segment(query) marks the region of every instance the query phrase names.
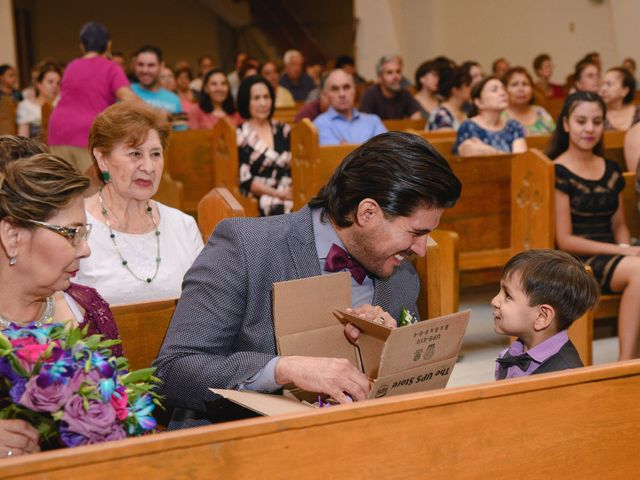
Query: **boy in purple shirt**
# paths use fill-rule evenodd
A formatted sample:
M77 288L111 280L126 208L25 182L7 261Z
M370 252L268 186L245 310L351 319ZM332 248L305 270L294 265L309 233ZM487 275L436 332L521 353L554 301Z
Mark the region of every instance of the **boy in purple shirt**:
M568 336L567 329L572 323L595 305L599 297L599 288L594 276L587 272L581 262L569 254L555 250L530 250L516 255L509 260L503 269L500 292L491 301L496 332L517 337L510 347L499 354L496 366L496 379L514 378L584 366L577 351Z

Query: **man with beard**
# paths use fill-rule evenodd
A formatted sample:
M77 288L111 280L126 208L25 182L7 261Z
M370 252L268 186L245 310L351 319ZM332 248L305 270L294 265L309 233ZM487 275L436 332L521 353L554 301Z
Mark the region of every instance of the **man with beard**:
M174 93L160 86L160 75L164 64L161 49L148 45L141 48L136 52L135 73L138 82L131 85L133 92L143 101L153 106L166 112L169 119L172 119L182 112L181 104L178 96ZM186 125L182 124L179 127L174 125L174 129L185 129Z
M182 295L155 364L157 376L163 381L160 393L166 396L166 404L176 407L172 427L206 424L205 403L216 398L208 387L269 392L278 392L284 385L292 384L306 391L324 393L341 403L364 400L370 391L369 380L346 359L297 356L277 356L272 319L272 283L349 270L352 276L352 306L358 315L394 327L403 307L415 312L420 282L415 270L405 258L413 254L425 256L429 232L436 228L444 209L452 206L459 197L462 186L445 160L421 137L401 132L391 132L376 136L349 154L338 167L329 181L309 203L296 213L264 218L231 218L219 223L205 248L184 277ZM357 339L359 330L348 324L344 331L351 340Z
M402 69L397 55L386 55L379 60L376 66L376 71L379 82L364 92L360 105L360 111L377 115L382 119L398 119L409 118L413 120L421 119L420 106L410 93L401 87L402 75Z

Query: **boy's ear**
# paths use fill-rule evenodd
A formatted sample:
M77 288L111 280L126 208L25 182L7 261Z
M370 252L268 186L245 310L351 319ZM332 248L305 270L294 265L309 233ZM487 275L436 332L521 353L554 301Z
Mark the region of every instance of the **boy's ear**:
M543 304L538 307L539 309L539 314L534 323L534 331L540 331L545 330L554 324L556 311L551 305Z

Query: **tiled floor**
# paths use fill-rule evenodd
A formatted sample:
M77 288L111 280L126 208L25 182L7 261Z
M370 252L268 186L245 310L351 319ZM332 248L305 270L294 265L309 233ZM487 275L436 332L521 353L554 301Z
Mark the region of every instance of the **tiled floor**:
M491 312L490 301L497 292L498 286L463 292L461 296L460 310L471 309L470 322L463 341L462 352L462 357L456 365L449 380L448 387L454 387L494 381L495 360L499 352L507 346L507 338L494 332ZM618 353L618 343L616 337L612 337L595 340L593 349L594 365L616 361Z

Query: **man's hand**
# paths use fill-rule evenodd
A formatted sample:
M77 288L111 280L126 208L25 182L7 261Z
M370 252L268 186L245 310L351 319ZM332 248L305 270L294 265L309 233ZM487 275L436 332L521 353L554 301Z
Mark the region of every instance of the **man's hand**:
M394 328L397 326L397 322L389 313L385 311L379 306L373 306L369 304L364 304L355 308L348 308L344 311L354 316L383 325L390 328ZM356 343L359 337L360 331L358 328L349 323L345 325L345 335L352 343Z
M278 360L275 370L275 379L278 384L283 385L291 383L305 391L327 394L340 403L347 403L366 399L370 390L370 383L366 376L358 370L347 359L295 356L284 356Z

